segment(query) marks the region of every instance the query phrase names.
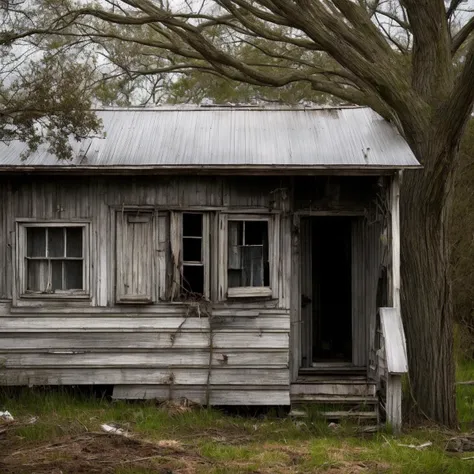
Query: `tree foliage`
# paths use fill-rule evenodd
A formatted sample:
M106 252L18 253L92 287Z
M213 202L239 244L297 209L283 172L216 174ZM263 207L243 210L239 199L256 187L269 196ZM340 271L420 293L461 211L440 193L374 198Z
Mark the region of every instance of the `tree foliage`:
M65 43L47 39L42 35L32 35L32 22L45 22L26 7L26 2L11 2L6 4L0 12L2 31L0 35L0 140L4 142L19 139L28 143L30 150L36 150L40 144L47 143L50 151L61 159L70 158L71 152L69 137L80 138L100 131L100 122L91 110L92 103L93 65L78 59L77 52L69 42L66 48L59 48Z

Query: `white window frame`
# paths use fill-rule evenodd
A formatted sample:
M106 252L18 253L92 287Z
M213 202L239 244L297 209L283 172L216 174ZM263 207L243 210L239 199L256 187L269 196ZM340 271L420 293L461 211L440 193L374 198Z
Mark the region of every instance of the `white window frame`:
M278 298L278 293L280 266L279 248L280 234L280 225L279 215L257 214L246 214L222 213L219 217L219 283L218 296L220 300L243 298ZM268 222L268 250L269 272L269 286L255 287L228 287L228 221L264 221Z
M17 237L16 241L17 255L17 293L19 298L24 299L58 299L79 300L90 299L90 222L78 221L17 221ZM51 293L46 293L31 291L27 291L27 267L26 263L27 257L27 229L30 228L59 228L78 227L83 229L82 249L83 271L83 290L57 290Z

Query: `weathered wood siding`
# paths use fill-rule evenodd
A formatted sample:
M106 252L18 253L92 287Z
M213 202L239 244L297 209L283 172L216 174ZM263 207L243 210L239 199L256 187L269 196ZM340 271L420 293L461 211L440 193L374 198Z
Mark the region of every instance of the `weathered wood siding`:
M280 197L288 184L279 179L185 177L121 178L28 178L2 179L0 187L0 299L0 384L13 385L74 384L116 384L116 397L187 397L203 403L220 404L289 404L289 336L290 330L288 277L289 273L289 250L274 264L278 275L277 297L269 301L225 302L214 304L210 316L199 317L192 305L160 301L165 297L166 272L161 271L170 243L168 210L199 210L212 213L224 211L270 213L278 213L288 208L288 199ZM13 283L15 247L15 219L61 220L83 219L91 223L90 247L91 301L17 300ZM284 216L281 220L281 245L288 244L289 218Z
M352 330L353 352L353 363L357 366L367 366L369 354L367 349L370 345L370 337L374 334L377 309L377 287L381 273L382 255L384 248L382 237L382 226L381 222L372 217L367 217L354 218L352 222L352 250L351 254L352 262Z
M0 384L19 385L68 384L115 384L115 395L122 398L185 397L209 404L290 404L290 369L293 380L299 366L300 303L301 297L298 262L298 231L294 212L360 213L371 203L373 178L343 177L322 177L316 178L171 176L135 177L66 177L29 176L0 178ZM210 315L200 315L192 305L168 301L169 283L174 277L172 268L161 271L168 264L167 256L173 244L171 211L209 211L209 227L213 236L219 235L219 212L254 213L274 216L279 237L279 248L274 251L273 298L218 302L219 244L211 239L209 275L211 306ZM16 219L71 221L80 219L90 223L90 300L73 301L48 299L28 300L18 298L15 268ZM135 250L125 255L118 245ZM143 256L151 252L150 259L145 262Z

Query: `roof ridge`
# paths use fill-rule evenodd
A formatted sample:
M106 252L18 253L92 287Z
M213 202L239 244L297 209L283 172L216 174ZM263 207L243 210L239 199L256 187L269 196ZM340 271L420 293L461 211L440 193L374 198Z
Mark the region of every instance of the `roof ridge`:
M288 111L292 112L297 111L315 111L355 109L369 109L369 107L356 105L332 106L266 106L246 104L212 105L199 105L178 104L174 105L168 105L149 107L142 107L138 106L128 107L114 106L102 107L95 107L90 110L101 112L106 111L121 112L138 111L142 112L175 111L207 111L214 110L255 111Z

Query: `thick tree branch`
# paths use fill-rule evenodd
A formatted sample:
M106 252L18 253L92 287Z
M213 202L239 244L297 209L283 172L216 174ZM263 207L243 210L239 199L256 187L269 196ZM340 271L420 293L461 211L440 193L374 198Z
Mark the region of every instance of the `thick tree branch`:
M452 39L452 45L451 49L453 56L457 52L471 35L474 31L474 15L461 29Z
M442 114L444 118L445 130L449 135L452 143L459 143L461 135L463 131L463 127L472 112L474 104L474 41L473 41L467 54L465 60L462 70L456 80L451 96L446 102L446 107L443 107Z

